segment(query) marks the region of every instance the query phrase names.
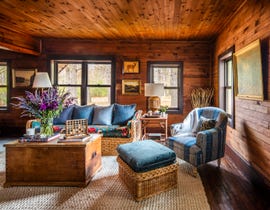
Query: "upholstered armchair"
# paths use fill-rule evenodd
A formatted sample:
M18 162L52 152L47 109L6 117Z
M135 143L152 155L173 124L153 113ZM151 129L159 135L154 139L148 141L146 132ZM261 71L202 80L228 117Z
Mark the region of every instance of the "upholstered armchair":
M224 156L224 152L226 135L227 115L222 109L215 107L205 107L201 108L196 108L189 113L182 123L172 124L170 128L171 135L166 141L167 146L175 151L178 157L193 165L195 170L193 171L196 173L196 169L201 165L214 160L218 160L218 166L220 166L220 158Z

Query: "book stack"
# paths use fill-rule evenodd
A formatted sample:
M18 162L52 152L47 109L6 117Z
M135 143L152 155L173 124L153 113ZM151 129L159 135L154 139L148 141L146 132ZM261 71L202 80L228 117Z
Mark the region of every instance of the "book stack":
M52 136L46 137L42 137L38 134L34 135L30 135L24 134L24 136L19 138L18 142L22 143L29 142L48 142L59 138L60 136L60 134L58 133L56 134L55 134Z

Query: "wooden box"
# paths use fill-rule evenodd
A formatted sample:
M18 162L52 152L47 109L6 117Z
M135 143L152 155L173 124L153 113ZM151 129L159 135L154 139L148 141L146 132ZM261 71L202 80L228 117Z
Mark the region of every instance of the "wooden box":
M173 188L177 188L178 179L179 167L178 163L173 164L160 168L152 170L145 172L138 173L134 171L118 156L117 159L119 166L119 175L121 179L125 184L130 192L134 197L136 201L140 201L147 198Z
M97 134L94 134L91 139L87 142L57 143L57 139L50 142L42 143L20 143L17 141L3 145L6 147L6 180L4 187L19 185L39 185L62 186L84 186L88 184L91 179L101 167L101 136Z

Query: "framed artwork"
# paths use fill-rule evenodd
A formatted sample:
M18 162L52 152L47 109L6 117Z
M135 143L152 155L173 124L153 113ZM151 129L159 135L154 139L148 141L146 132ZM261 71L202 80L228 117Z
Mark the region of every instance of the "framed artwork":
M12 84L13 88L22 87L31 87L33 83L35 75L37 71L38 70L34 68L32 69L12 69Z
M123 73L126 74L130 74L130 73L132 74L137 73L138 75L139 71L139 61L135 61L137 60L133 61L124 61L123 64Z
M122 80L122 94L125 95L139 95L141 92L141 81L139 80Z
M263 75L262 70L261 53L260 40L256 40L247 46L234 53L234 58L233 56L234 61L235 79L235 95L240 98L254 100L258 100L262 101L264 99L263 88Z

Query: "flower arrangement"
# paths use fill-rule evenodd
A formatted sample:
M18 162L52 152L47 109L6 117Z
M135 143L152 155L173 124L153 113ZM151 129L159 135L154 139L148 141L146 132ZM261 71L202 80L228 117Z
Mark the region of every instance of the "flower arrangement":
M64 90L61 91L56 88L50 88L44 91L37 90L33 93L25 90L26 96L24 97L14 97L14 99L18 100L18 104L12 104L15 108L22 109L21 117L32 117L40 119L41 125L41 134L48 136L53 134L52 124L53 118L58 117L63 109L68 106L76 103L76 98L72 97L70 92L64 92Z

